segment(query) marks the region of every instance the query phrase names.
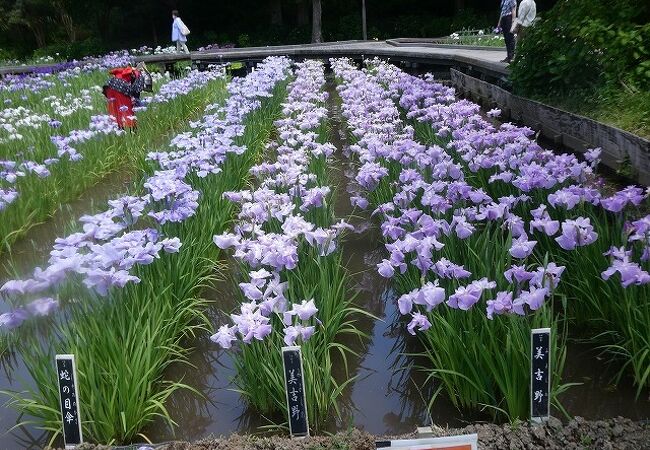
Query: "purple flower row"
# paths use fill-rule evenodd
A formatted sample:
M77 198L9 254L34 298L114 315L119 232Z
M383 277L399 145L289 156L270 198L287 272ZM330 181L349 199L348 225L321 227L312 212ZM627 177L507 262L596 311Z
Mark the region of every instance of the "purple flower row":
M371 70L358 71L345 60L334 62L335 74L345 83L339 88L350 130L360 140L349 149L357 155L360 165L356 180L370 196L395 165L400 171L392 201L378 206L374 213L383 215L382 231L391 255L379 265L379 272L387 278L407 270L407 257L413 255L408 263L418 268L424 276L431 273L441 279L452 278L457 280L471 276L470 272L444 258L434 258L448 239L466 240L478 230L505 229L514 237L509 252L513 258L524 260L532 253L538 241L529 239L527 233L539 232L554 238L560 248L568 250L592 244L598 237L589 218L577 217L560 222L552 219L544 202L531 209L529 221L513 212L517 206L530 204L535 190L546 190L548 205L565 212L582 203L600 205L608 211L619 212L627 205L639 205L648 194L638 187L629 187L604 200L597 190L586 183L593 178L593 169L597 164L598 150L588 152L584 163L569 155L556 155L539 147L530 137L531 131L506 124L497 129L480 116L478 106L465 101L454 101L453 90L431 80L412 77L385 63L373 61ZM533 310L538 309L557 284L565 267L550 264L527 273L525 266L513 265L503 276L512 283L512 271L520 272L514 292L497 292L496 299L487 301L488 317L505 312L524 314L523 304ZM399 112L391 98L397 101L411 119L430 124L442 140L449 139L448 150L436 145L427 147L414 141L412 128L401 123ZM484 290L496 287L495 282L482 279L460 287L446 301L453 308L468 309L478 302ZM436 281L405 295L401 300L400 310L407 315L415 303L430 308L445 300ZM629 260L631 253L614 252L614 266L602 275L606 278L619 269L624 285L647 283L647 273ZM482 190L473 187L465 181L466 173L491 173L489 183L511 183L518 194L502 197L495 201ZM635 241L643 242L642 258L647 258L646 218L635 223ZM427 318L415 312L409 330L428 328ZM357 206L366 206L368 202L361 193L351 199ZM547 280L523 274L522 269L526 274L537 273ZM523 282L528 282L528 290L523 289Z
M210 70L204 71L192 70L185 76L181 78L171 80L161 86L153 96L144 98L145 104L154 103L165 103L177 97L187 95L192 91L205 86L209 83L225 76L225 70L223 66L211 66Z
M0 92L37 92L51 88L56 85L56 80L62 82L64 87L68 85L67 80L78 76L79 74L91 72L97 70L105 71L112 68L126 66L132 63L133 59L127 50L119 52L113 52L100 57L88 57L81 60L55 64L44 68L37 68L32 72L16 75L9 75L0 80ZM11 104L10 98L8 103L6 100L4 104Z
M414 77L403 74L393 84L395 90L400 93L400 105L407 110L409 115L422 122L431 124L435 131L452 137L448 147L462 157L471 172L476 173L486 172L490 174L488 182L510 184L521 196L535 191L544 193L545 200L528 208L532 217L516 217L511 213L502 218L508 222L511 229L514 222L520 229L525 219L529 220L529 232L539 231L550 237L564 250L572 250L594 243L599 237L590 218L579 216L568 218L561 223L550 216L549 208L553 208L560 215L569 216L568 212L579 206L601 208L619 218L626 208L633 210L648 198L650 190L634 186L628 186L607 197L603 196L598 189L601 182L594 174L600 158L601 149L591 149L584 153L584 161L579 161L574 155L556 153L543 149L531 139L532 131L505 123L497 129L478 114L478 106L474 105L475 112L470 113L472 106L456 107L470 102L441 102L431 105L421 99L435 97L436 93L450 89L431 81L424 83ZM625 261L627 271L620 271L622 286L647 284L650 280L650 275L639 263L647 263L650 244L646 235L633 232L642 223L646 223L650 215L646 217L625 226L636 238L628 240L630 254ZM510 251L512 257L521 258L529 255L537 241L528 241L523 230L513 230L513 236L517 238ZM620 264L616 258L612 258L612 265L607 273ZM634 253L641 255L638 262L631 261ZM411 101L420 94L420 101ZM531 199L526 199L526 204L531 203ZM606 221L601 226L610 226ZM499 204L504 204L501 198Z
M334 72L343 82L339 89L343 104L343 112L352 133L358 140L349 150L356 155L360 165L355 181L370 195L388 175L391 164L399 168L396 193L391 202L379 205L373 213L382 215L382 232L391 256L378 265L381 276L392 277L396 272L405 273L409 264L415 266L426 280L428 273L440 279L461 281L473 275L464 267L435 254L442 250L448 237L454 236L458 239L466 239L476 231L477 221L501 219L512 206L523 199L510 198L502 205L492 205L491 199L483 192L474 189L463 181L463 168L439 146L427 147L416 142L412 128L403 124L398 110L391 98L396 92L391 92L392 80L400 78L399 72L391 66L376 64L372 71L359 71L345 60L333 61ZM434 280L402 296L398 302L401 313L412 317L407 329L412 333L430 328L427 317L414 309L414 305L421 305L428 311L445 301L448 306L464 310L470 309L498 285L495 281L482 278L460 286L448 298L445 290ZM504 292L497 295L497 300L488 300L488 315L510 312L523 313L525 304L532 309L538 309L550 291L540 279L525 290L523 284L518 286L520 295L515 301L507 302L513 293ZM449 94L442 88L425 95L418 91L411 91L408 101L425 100L433 105L432 99L442 103L450 101ZM519 240L514 251L524 258L532 244ZM445 218L455 207L465 203L474 205L459 211L450 221ZM353 204L364 207L369 203L360 192L353 197ZM514 220L508 226L524 235L521 224ZM555 267L550 265L537 270L543 274ZM561 275L563 268L558 268L556 272Z
M56 309L57 300L45 300L56 294L56 287L73 276L80 279L90 289L103 297L114 287L121 288L130 283L141 281L129 272L137 265L149 264L159 257L161 251L172 253L179 252L181 245L179 238L165 237L164 226L167 222L180 222L192 216L198 206L199 192L193 189L187 180L187 176L206 164L219 165L228 153L240 153L241 148L233 144L233 139L243 132L243 121L248 113L260 105L256 98L268 96L276 84L287 77L289 62L286 58L269 58L260 65L258 70L242 80L234 80L229 87L231 95L224 106L213 105L201 123L195 124L196 134L191 141L193 145L186 145L178 151L152 154L153 158L160 161L161 170L157 171L144 183L148 193L140 197L126 196L109 202L109 209L99 214L81 216L82 230L66 237L56 239L48 264L44 269L36 267L31 278L20 280L10 280L0 288L0 296L12 300L11 305L22 305L0 316L0 327L10 329L20 326L27 317L38 315L30 312L47 310L47 314ZM147 227L141 222L145 216L153 221L153 227ZM179 136L173 141L178 148ZM49 308L38 308L45 302ZM192 164L202 159L203 163Z
M323 63L314 61L306 61L297 65L295 80L289 85L286 102L282 106L283 118L276 122L279 138L267 149L277 158L272 162L263 162L253 167L249 172L258 179L257 189L225 193L223 197L241 206L234 232L214 236L214 242L221 249L233 249L235 258L249 268L248 281L238 284L248 301L242 304L239 313L230 315L234 325L222 325L211 339L224 348L230 348L239 335L243 342L250 343L252 339L262 340L273 331L271 317L276 314L282 317L284 340L287 345L294 345L298 339L305 341L315 333L315 326L307 323L318 311L314 299L304 300L298 303L286 298L287 281L284 272L297 269L302 248L314 248L322 258L337 250L337 236L347 225L343 223L333 225L312 223L304 216L314 209L325 208L330 187L320 186L317 174L310 172L310 163L315 160L327 161L335 149L332 144L319 142L316 130L323 124L327 116L327 109L323 106L328 94L322 91L325 81Z

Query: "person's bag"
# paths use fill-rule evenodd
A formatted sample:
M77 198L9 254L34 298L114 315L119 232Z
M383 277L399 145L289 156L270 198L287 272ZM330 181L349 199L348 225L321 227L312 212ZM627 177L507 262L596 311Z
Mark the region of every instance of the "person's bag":
M143 86L143 90L149 92L153 92L153 82L151 74L146 67L146 64L143 62L139 62L136 67L139 71L144 81Z
M186 36L190 34L190 30L189 29L184 23L185 22L180 21L179 25L179 29L180 33L184 36Z
M511 33L515 33L518 31L518 27L520 24L519 18L515 18L512 23L511 29L510 31Z

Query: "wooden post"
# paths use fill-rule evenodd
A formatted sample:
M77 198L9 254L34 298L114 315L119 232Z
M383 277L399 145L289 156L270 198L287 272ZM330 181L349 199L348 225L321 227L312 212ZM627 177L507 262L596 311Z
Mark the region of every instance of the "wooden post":
M362 0L362 37L363 41L368 39L367 34L366 10L366 4L365 0Z
M322 17L321 0L312 0L312 43L322 43Z

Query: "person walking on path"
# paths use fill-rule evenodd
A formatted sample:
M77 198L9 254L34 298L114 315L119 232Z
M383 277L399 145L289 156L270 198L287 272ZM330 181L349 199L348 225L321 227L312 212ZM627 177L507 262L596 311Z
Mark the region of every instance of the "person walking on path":
M514 57L515 45L515 38L512 29L513 22L516 18L516 13L517 5L516 0L501 0L500 11L500 17L496 28L501 28L505 41L507 53L507 57L500 62L510 63Z
M173 10L172 13L173 22L172 25L172 41L176 43L176 47L178 52L190 53L186 44L187 40L187 35L191 32L181 19L177 10Z
M522 0L519 6L516 20L513 23L512 31L516 34L517 38L516 40L518 44L527 32L527 30L533 23L536 17L536 4L534 0Z

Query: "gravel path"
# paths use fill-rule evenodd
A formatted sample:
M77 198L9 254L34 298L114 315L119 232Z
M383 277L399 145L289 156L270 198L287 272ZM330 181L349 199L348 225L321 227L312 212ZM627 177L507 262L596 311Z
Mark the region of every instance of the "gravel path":
M621 417L607 420L587 421L578 417L565 424L557 419L552 419L543 426L532 426L528 424L510 425L478 424L468 426L462 429L443 429L435 426L432 431L435 436L467 433L479 433L479 450L542 450L650 450L650 422L635 422ZM148 446L131 446L132 449L146 450L150 449L163 450L375 450L375 439L413 438L414 434L402 436L374 436L359 430L353 430L330 436L321 436L298 440L292 440L285 437L258 437L250 435L232 435L228 437L204 439L193 443L180 442ZM77 450L107 450L113 447L82 445Z

